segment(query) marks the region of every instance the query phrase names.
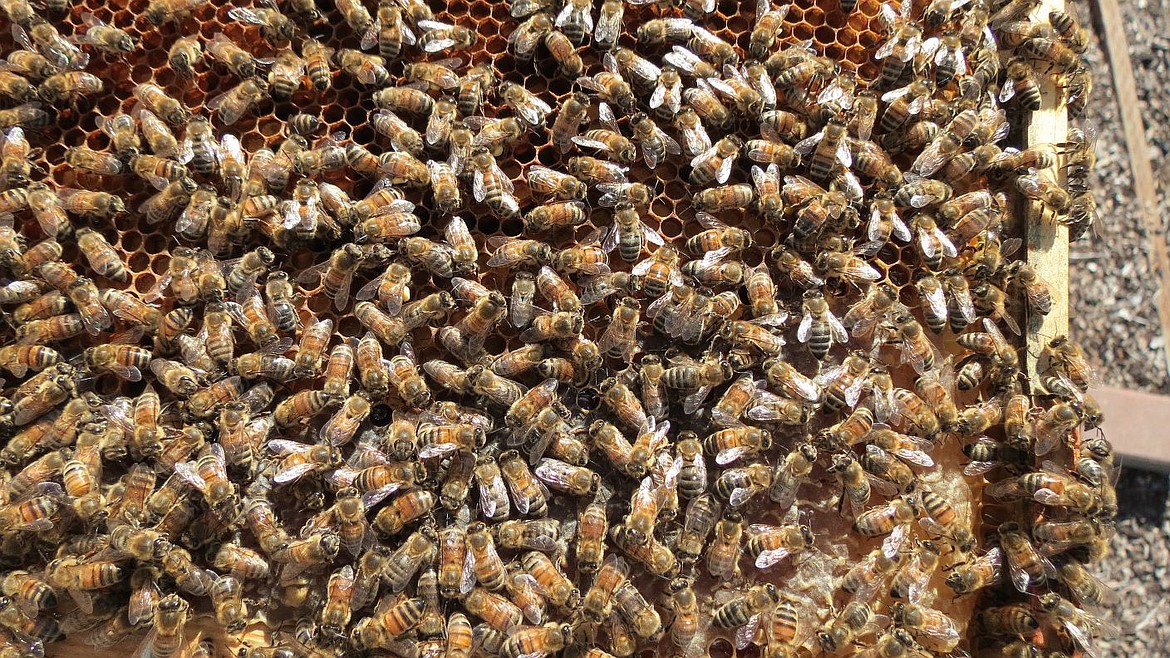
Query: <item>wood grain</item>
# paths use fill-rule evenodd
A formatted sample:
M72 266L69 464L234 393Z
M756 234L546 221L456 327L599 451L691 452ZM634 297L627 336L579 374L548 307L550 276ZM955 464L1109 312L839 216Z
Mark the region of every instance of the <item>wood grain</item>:
M1042 366L1039 362L1042 346L1054 336L1068 333L1069 319L1068 275L1069 269L1069 253L1068 228L1055 220L1053 213L1037 200L1026 204L1025 221L1026 259L1050 285L1052 293L1052 309L1047 315L1031 314L1026 318L1026 372L1029 383L1041 381L1037 374ZM1027 145L1064 142L1067 138L1068 124L1067 110L1063 102L1063 93L1051 76L1041 76L1042 105L1040 109L1032 113L1027 130ZM1043 0L1033 14L1036 21L1046 21L1050 11L1062 11L1065 7L1065 0ZM1064 177L1059 163L1042 173L1063 184Z

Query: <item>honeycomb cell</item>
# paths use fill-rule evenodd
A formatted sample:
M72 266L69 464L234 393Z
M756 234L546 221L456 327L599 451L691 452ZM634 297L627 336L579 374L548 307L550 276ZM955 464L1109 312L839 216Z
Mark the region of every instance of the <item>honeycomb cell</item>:
M793 26L792 31L793 38L803 41L813 39L815 33L814 29L811 25L802 22L802 23Z
M491 5L488 3L472 3L467 13L468 13L469 17L478 23L483 22L491 16Z
M139 250L128 255L126 263L128 268L134 272L141 272L147 269L150 263L150 256L146 253Z
M871 32L861 32L858 37L858 43L865 48L872 48L878 44L882 39L881 37Z
M166 235L159 233L152 233L143 237L143 246L146 252L150 254L157 254L162 253L168 248L168 243Z
M121 390L122 382L116 376L106 374L96 378L93 385L94 389L99 395L110 396L117 394Z
M121 233L119 247L124 251L130 252L135 251L142 245L142 235L137 231L126 231Z
M322 115L322 121L332 124L344 121L351 126L361 125L366 123L368 115L367 111L359 107L351 107L347 110L343 110L341 105L330 105L323 110Z
M869 29L871 18L861 13L854 13L849 16L848 23L849 26L858 32L864 32Z
M131 71L131 80L137 84L153 81L153 69L149 66L144 64L134 67Z
M509 219L502 221L498 232L504 235L511 237L519 237L523 232L523 223L517 219Z
M899 288L906 286L912 282L912 274L909 268L905 264L898 263L889 267L887 274L890 283Z
M146 273L140 273L135 276L133 282L136 291L141 294L145 294L155 287L157 280L153 275Z
M254 152L259 149L266 147L268 141L264 135L258 132L250 131L239 137L241 145L246 152Z
M351 316L346 316L339 321L336 328L341 335L352 336L361 336L365 331L355 317ZM322 296L327 303L328 299Z

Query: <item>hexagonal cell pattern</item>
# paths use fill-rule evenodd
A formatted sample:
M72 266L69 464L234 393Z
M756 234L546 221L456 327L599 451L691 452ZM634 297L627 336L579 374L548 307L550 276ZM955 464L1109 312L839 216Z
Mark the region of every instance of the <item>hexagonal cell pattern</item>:
M1037 511L1002 486L1005 495L986 499L964 453L996 441L1011 442L1002 404L1020 389L1007 354L1016 355L1017 338L1001 344L983 328L1010 327L1025 315L1021 284L994 258L1022 233L1020 171L996 169L1004 145L1027 146L998 126L1018 126L1027 114L1005 101L1003 114L986 104L1005 81L1001 66L1018 53L983 45L978 2L927 21L935 7L913 7L890 24L877 0L797 0L785 12L762 64L749 59L758 17L753 2L586 2L596 32L606 11L621 5L619 51L598 48L597 34L555 59L545 38L536 38L530 60L515 57L517 30L533 29L537 12L553 23L572 16L573 4L384 0L379 8L355 0L319 0L317 21L280 2L295 27L290 45L253 22L283 19L270 5L246 0L77 2L47 19L67 38L95 33L94 19L126 31L136 47L129 53L104 53L90 45L88 70L104 83L101 91L52 107L53 119L34 128L31 181L54 189L102 190L120 198L127 209L108 220L73 212L73 227L95 227L132 271L127 283L102 277L64 235L61 259L100 288L121 289L168 314L162 328L143 328L113 308L112 327L48 342L78 369L77 388L103 397L84 418L124 433L121 444L103 434L97 486L112 506L109 518L61 520L37 541L113 535L118 526L159 527L177 508L135 515L128 479L146 464L156 473L155 489L175 479L192 517L174 531L164 525L167 546L186 551L200 570L194 577L164 560L114 551L119 578L95 589L109 599L95 642L120 640L122 609L140 577L158 570L163 591L179 591L198 613L215 613L199 580L232 570L214 558L221 548L241 545L269 563L276 578L240 576L252 610L265 609L265 628L248 614L249 634L211 632L217 653L263 651L260 645L341 656L348 649L347 621L337 636L304 644L288 627L303 619L332 622L327 602L347 563L373 544L404 552L411 531L421 544L462 526L458 505L447 501L395 525L411 493L428 488L459 499L459 465L485 442L469 497L473 515L483 518L492 483L478 469L506 449L525 451L532 466L579 441L590 452L584 462L604 485L597 500L610 516L600 543L632 566L612 608L581 610L549 601L547 614L525 609L527 620L573 623L579 646L596 643L623 658L637 652L711 656L816 655L844 622L836 615L862 599L911 635L867 628L856 635L893 652L988 648L972 641L976 609L1027 601L1010 584L991 585L979 595L948 597L954 571L993 555L999 521L1039 524L1083 519L1065 500ZM403 125L430 138L427 108L418 106L466 94L467 69L489 66L497 79L483 99L480 119L465 122L476 148L486 147L499 169L481 168L478 151L424 145L416 163L448 160L462 198L457 214L467 223L477 254L469 268L444 268L456 253L436 186L380 182L397 175L393 152L405 150L380 125L382 93L401 93ZM633 143L636 155L619 165L621 182L645 185L651 194L636 210L637 258L603 255L620 210L604 197L611 192L580 170L588 183L579 222L533 231L533 210L552 203L528 184L535 165L568 172L574 157L619 158L598 150L597 139L564 144L550 132L575 92L591 99L580 130L608 130ZM283 428L292 396L328 386L326 372L297 362L293 373L248 377L240 386L257 398L271 385L275 401L257 405L240 449L224 406L241 392L228 387L243 352L306 354L306 328L321 319L333 322L322 356L373 333L401 337L388 345L374 338L386 362L359 352L357 373L347 373L345 388L373 407L335 446L344 462L310 451L337 432L343 395ZM232 180L230 152L209 158L197 151L152 163L144 137L138 154L117 149L111 118L134 113L138 85L155 84L193 115L209 121L214 140L237 137L245 158ZM307 58L313 41L334 50L327 88L319 92L312 67L297 71L290 98L277 99L265 90L240 110L238 121L224 123L243 81L225 62L210 56L198 58L192 78L173 68L169 54L181 36L197 37L205 49L220 38L241 46L262 80L271 80L292 53ZM516 320L518 273L551 265L577 294L635 271L636 287L587 302L574 318L581 329L550 338ZM656 570L645 556L652 546L681 554L697 513L672 490L686 463L676 442L694 431L710 453L700 458L725 515L716 510L695 562ZM697 185L695 152L677 152L683 141L657 74L665 63L681 67L682 87L698 96L683 103L701 116L707 140L736 140L725 177ZM562 524L554 543L538 537L529 547L552 552L572 585L570 598L600 587L583 567L578 535L567 531L595 494L596 482L571 496L557 478L536 467L550 498L549 517ZM517 423L516 391L534 391L544 379L534 361L493 387L489 374L527 345L539 343L551 369L556 358L576 374L562 381L546 414ZM138 375L88 362L86 348L115 341L153 346L154 356L187 363L195 394L151 367ZM406 303L453 291L460 300L430 319L405 326L393 307L371 293L394 264L409 263ZM412 569L393 584L395 574L382 573L392 592L353 606L352 619L373 635L395 623L386 609L397 594L428 595L413 571L432 562L399 551L393 568ZM634 355L661 359L669 434L624 420L611 395L625 383L648 407L653 400L652 362ZM1056 443L1046 458L1072 465L1080 451L1080 429L1059 425L1062 400L1027 408L1038 441ZM264 273L287 272L299 326L269 340L256 336L270 308ZM410 423L415 445L405 453L423 465L418 481L375 486L378 469L395 454L390 430ZM410 344L417 364L458 363L461 381L444 384L425 366L423 381L437 405L411 405L404 380L417 373L398 343ZM226 516L207 482L216 478L211 441L230 453L226 473L249 510L244 516ZM523 110L500 87L515 84L548 106L548 115L515 135L489 139ZM56 587L71 577L4 533L4 563L43 573ZM54 446L92 455L92 436L37 442L26 454L0 455L15 476ZM161 393L161 453L151 452L136 427L146 391ZM842 590L841 577L877 554L896 563L862 594ZM399 57L378 63L377 20L400 17L408 34ZM799 504L776 493L801 446L814 444L821 454L798 479ZM202 208L185 192L161 222L147 216L179 188L167 179L189 180L212 191ZM268 545L256 503L267 499L298 552ZM341 490L356 485L367 510L368 536L341 519ZM474 337L477 314L487 308L473 282L508 300L502 321ZM685 642L686 609L670 596L680 574L695 589L698 608L694 640ZM749 198L698 211L696 197L723 183L750 187ZM467 611L475 622L491 616L444 590L439 610L408 610L446 620ZM938 609L948 620L941 639L915 625L902 606ZM503 546L503 525L491 524L509 574L540 570L515 546ZM457 77L442 85L411 85L409 66L448 65ZM383 643L408 655L448 650L425 629L402 635L416 644ZM923 389L922 370L944 381L990 372L939 400ZM275 253L238 292L220 291L263 246ZM767 312L742 272L767 272L776 289L766 294L789 320ZM636 97L641 116L605 87L611 56ZM627 294L640 309L627 354L614 327ZM540 240L548 250L514 263L496 263L514 238ZM989 191L988 224L943 203ZM647 268L659 241L681 253L686 273ZM38 245L50 224L14 207L25 245ZM716 574L721 532L745 533L730 548L735 567ZM3 429L18 447L49 422L9 422ZM235 325L226 349L210 332L217 311L226 309ZM602 445L593 422L614 422L631 445ZM152 8L188 5L190 15L156 25L145 18ZM768 157L778 163L770 194L783 197L783 210L764 212ZM908 333L941 305L940 330L913 342ZM79 166L87 149L112 159L117 175ZM850 362L867 372L849 390L829 392ZM318 127L296 148L290 121L310 116ZM967 63L945 72L950 38L963 41ZM445 31L470 30L470 47L434 45ZM541 290L534 314L576 305ZM358 299L374 298L386 325L355 314ZM892 286L889 309L864 312L864 300ZM1030 449L997 478L1038 469ZM674 32L664 43L648 44L639 34L654 23ZM361 258L344 268L331 265L348 244L360 243ZM576 56L592 82L562 73L563 58ZM766 446L720 446L762 429ZM349 199L337 207L304 189L325 193L327 184ZM1083 541L1057 558L1063 566L1093 549ZM801 627L789 648L782 601ZM756 609L746 604L748 591L780 593ZM165 337L185 305L192 309L190 324ZM540 654L541 647L505 645L504 655ZM41 611L40 618L66 627L69 613ZM4 389L25 413L23 383ZM171 122L178 140L193 134L187 119ZM523 483L507 481L519 518ZM913 33L911 51L880 50ZM501 212L492 202L511 197L522 212ZM463 428L480 443L432 432ZM361 580L376 550L353 561ZM574 264L574 253L605 261L604 267ZM654 531L646 544L632 527L647 521ZM645 155L662 139L664 153L649 167ZM875 210L887 200L900 216L893 221ZM898 504L928 522L893 517ZM1058 639L1044 630L1026 640L1044 645ZM796 421L779 422L774 409L795 409ZM713 269L730 268L727 280L702 280ZM750 239L712 232L718 221ZM706 69L687 70L686 47ZM0 52L19 47L0 29ZM346 545L308 546L328 534ZM467 405L454 417L437 400ZM85 497L64 481L72 507ZM377 385L378 367L388 367L388 385ZM938 547L934 567L914 576ZM202 407L217 391L228 390L209 410ZM767 336L735 340L734 329ZM782 375L777 363L790 365L800 378ZM1108 486L1085 486L1098 501ZM458 326L466 342L444 340ZM426 245L425 256L409 256L410 246ZM603 353L591 362L585 352L598 344ZM976 554L960 532L973 532Z

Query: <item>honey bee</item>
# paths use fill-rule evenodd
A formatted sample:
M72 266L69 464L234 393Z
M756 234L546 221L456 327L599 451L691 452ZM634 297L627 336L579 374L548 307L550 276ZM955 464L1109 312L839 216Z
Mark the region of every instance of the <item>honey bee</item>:
M151 360L151 354L149 350L132 345L118 344L110 344L87 348L85 352L86 365L92 370L113 372L119 376L130 381L140 381L142 377L142 371L147 368Z
M256 75L256 60L250 53L237 45L222 33L218 33L207 44L207 51L210 56L224 65L236 76L243 79L251 78Z
M500 655L504 658L518 658L525 655L538 654L545 655L558 652L573 642L573 628L568 624L559 624L551 622L541 626L521 627L506 639L500 649Z
M725 581L730 580L739 574L738 560L741 553L741 542L744 530L742 518L738 513L728 509L721 518L714 525L714 539L707 551L707 568L712 577ZM700 542L705 541L705 533Z
M944 652L952 650L960 640L960 633L953 620L942 612L911 603L911 604L896 603L891 610L891 616L897 624L909 631L910 635L925 647L931 650Z
M278 10L270 7L244 8L240 7L229 10L228 16L243 23L260 27L260 34L268 41L274 45L289 41L293 38L296 27L294 22Z
M99 121L101 130L110 137L114 150L124 156L129 156L137 153L141 145L138 135L138 127L133 117L125 114L117 114Z
M515 450L510 450L500 455L500 469L517 511L523 514L535 516L542 516L547 513L547 491L541 482L534 478L526 463Z
M43 232L50 237L66 237L72 235L73 227L66 214L56 191L44 183L37 182L29 185L25 193L28 205Z
M228 126L234 124L246 113L263 100L268 92L268 83L262 79L254 77L246 79L238 85L227 91L210 99L206 104L209 109L217 112L221 121ZM239 10L243 8L235 8Z
M817 290L810 290L804 294L804 310L802 320L798 329L797 337L800 342L807 342L811 353L817 358L823 360L827 355L834 341L841 343L847 342L849 335L842 324L831 311L822 293Z
M802 443L785 457L783 461L777 465L769 489L769 498L778 505L780 509L786 511L795 501L796 494L801 484L811 471L813 465L816 461L818 454L816 449L811 443Z
M432 53L441 52L453 48L469 48L476 43L477 39L475 32L463 26L446 24L432 19L417 21L418 28L424 30L418 38L418 46L423 52Z
M813 541L812 530L807 526L786 525L782 526L771 526L763 524L754 524L749 527L749 532L745 547L746 552L754 559L757 567L763 569L770 568L786 557L800 552L811 545Z
M888 535L883 542L882 549L887 557L891 557L897 552L908 536L910 522L917 516L917 505L914 500L901 497L892 500L885 505L868 510L859 515L854 524L854 528L863 535L870 536Z
M1000 525L998 530L999 542L1011 581L1021 592L1025 592L1034 585L1042 585L1049 579L1057 578L1056 569L1047 557L1041 554L1021 528L1017 524L1009 522Z
M725 184L730 176L732 165L743 146L742 142L735 136L723 138L706 151L694 157L690 164L692 168L690 179L692 183L705 186L715 182Z
M751 33L749 48L749 53L752 58L762 60L771 52L776 42L776 38L782 27L783 21L788 12L788 4L778 8L774 8L769 0L763 0L757 4L755 24Z
M1091 640L1097 637L1114 638L1120 635L1120 629L1102 619L1076 607L1069 601L1054 592L1040 597L1040 609L1044 611L1052 621L1058 623L1068 634L1076 645L1088 653L1093 652Z
M16 107L0 110L0 130L19 126L26 128L36 128L48 125L51 119L49 113L41 108L35 103L26 103Z
M1040 627L1040 623L1032 613L1031 606L1023 604L1011 604L987 608L978 615L978 625L981 631L990 635L1020 635L1033 633Z
M584 66L581 56L577 52L573 43L564 33L556 30L550 30L544 33L543 41L550 54L557 63L561 73L570 78L575 78L583 72Z
M134 96L145 107L173 126L183 126L191 117L190 113L181 102L167 95L161 87L151 83L141 83L134 88Z
M175 464L175 472L181 478L204 495L209 507L218 514L231 516L238 507L238 498L234 484L228 479L226 469L226 457L221 446L215 443L207 445L206 452L193 462L179 462Z
M1084 606L1103 607L1113 605L1120 599L1116 593L1079 563L1074 561L1070 561L1059 566L1059 571L1061 579L1077 602Z
M957 595L961 595L973 592L998 582L1001 577L1001 570L1003 559L1003 553L1001 547L994 547L984 554L969 561L958 564L946 580L947 585L953 589Z
M724 629L736 629L736 644L746 644L750 636L754 635L763 614L771 610L780 601L780 595L773 584L755 585L750 589L739 594L716 609L713 614L713 622L716 627Z
M838 165L847 169L853 165L853 159L847 136L846 125L833 118L822 131L799 142L795 147L796 154L809 157L810 171L814 178L824 180L828 178L832 169Z
M350 643L361 650L367 650L377 648L392 648L397 646L396 641L419 624L423 617L426 605L425 598L415 597L395 602L391 599L383 599L386 603L375 608L374 616L362 618L353 625L350 635Z
M306 60L298 56L291 50L281 50L277 55L268 74L268 90L275 100L287 100L301 85L307 66ZM239 77L252 77L242 75Z
M611 322L605 332L599 340L598 344L604 353L623 357L627 362L631 360L637 349L636 331L639 323L640 305L634 298L624 297L619 303L613 314Z
M188 16L194 8L203 4L202 0L151 0L148 5L144 14L148 22L154 25L160 25L167 21L180 22Z

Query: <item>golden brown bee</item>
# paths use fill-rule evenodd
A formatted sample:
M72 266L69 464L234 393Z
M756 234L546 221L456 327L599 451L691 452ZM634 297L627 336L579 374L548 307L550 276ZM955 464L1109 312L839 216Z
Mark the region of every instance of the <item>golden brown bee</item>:
M129 272L119 255L100 233L88 228L80 228L76 235L78 245L89 262L94 271L103 277L119 281L126 281L129 276Z
M874 620L874 613L868 605L859 601L855 601L848 604L835 619L827 624L817 631L818 642L826 652L835 652L852 641L866 630Z
M235 75L240 78L245 79L253 77L257 72L255 59L251 53L239 46L222 33L218 33L207 44L207 51L210 56L225 66Z
M383 605L374 609L374 616L361 619L351 628L350 641L354 646L365 650L377 648L387 648L395 646L394 641L415 627L422 619L426 603L423 598L415 597L390 605Z
M935 651L945 652L953 649L961 639L954 621L944 613L914 604L895 603L891 610L891 615L895 623L909 631L910 635L923 646Z
M556 653L573 642L573 628L568 624L561 624L550 622L542 626L530 627L524 627L517 631L506 639L501 647L500 654L503 658L515 658L534 653Z
M223 625L225 630L230 634L236 634L243 631L248 621L248 607L243 598L243 586L240 580L230 575L220 577L216 580L209 593L217 622Z
M947 585L953 589L957 595L961 595L973 592L998 582L1001 577L1003 555L1001 547L995 547L983 555L977 557L970 561L959 564L946 579Z
M733 136L722 139L705 152L698 155L691 161L692 170L689 179L695 184L705 186L715 182L721 185L727 182L734 161L743 146L742 141Z
M771 583L755 586L725 603L715 610L713 614L713 620L716 627L724 629L736 628L748 624L751 619L772 608L779 600L779 593Z
M268 91L268 83L262 79L253 77L246 79L238 85L227 91L210 99L207 103L208 109L216 111L221 121L228 125L232 125L253 107L263 100Z
M130 381L141 381L142 372L146 370L151 361L151 352L147 349L132 345L118 344L111 344L87 348L85 352L85 359L87 367L95 370L112 372Z
M7 129L12 127L37 128L48 125L51 120L50 114L35 103L26 103L13 108L0 110L0 129Z
M141 142L138 136L138 127L135 120L132 116L124 114L118 114L100 121L101 130L109 136L116 152L123 156L130 156L137 153L141 146Z
M194 64L203 59L203 48L202 43L198 38L190 37L181 37L174 42L168 52L168 63L173 71L184 78L191 79L195 77Z
M796 153L809 157L810 171L814 178L821 180L827 180L831 170L838 166L849 168L853 162L848 143L847 130L844 124L835 119L830 121L822 131L798 143L795 148Z
M27 189L27 202L29 207L43 232L50 237L69 237L73 231L73 227L66 214L56 191L40 181L29 185Z
M71 105L75 105L82 96L100 93L105 88L100 78L89 73L81 71L67 71L50 76L39 85L38 90L39 97L47 102L54 104L63 103Z
M161 87L151 83L143 83L136 86L134 92L135 97L147 108L162 118L171 125L176 127L184 125L190 118L190 112L183 106L181 102L167 95Z
M544 34L543 41L550 54L557 63L561 74L574 79L583 72L584 66L581 58L569 37L556 30L550 30Z
M35 617L38 611L55 608L57 604L57 593L43 578L34 575L27 571L13 570L0 580L0 589L4 595L13 599L18 607L30 617Z

